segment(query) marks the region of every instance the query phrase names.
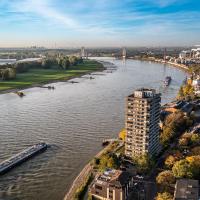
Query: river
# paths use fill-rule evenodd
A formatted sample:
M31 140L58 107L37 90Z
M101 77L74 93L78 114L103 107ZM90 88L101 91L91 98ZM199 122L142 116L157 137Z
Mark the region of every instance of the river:
M186 76L186 73L174 67L166 65L141 61L129 60L125 63L120 60L116 60L105 58L117 66L117 70L112 73L101 72L100 75L94 75L94 79L80 78L76 78L77 84L72 84L65 82L54 83L56 90L49 90L41 88L32 88L24 90L26 95L23 99L12 93L0 95L0 162L5 159L29 146L39 142L44 141L50 145L47 151L37 156L6 174L0 177L0 200L62 200L66 192L69 188L73 180L87 162L102 148L101 143L103 139L117 137L117 134L124 125L124 119L125 97L131 93L138 87L150 87L155 88L162 93L162 103L168 102L174 99L181 84ZM165 89L163 87L163 81L169 74L172 78L171 86Z

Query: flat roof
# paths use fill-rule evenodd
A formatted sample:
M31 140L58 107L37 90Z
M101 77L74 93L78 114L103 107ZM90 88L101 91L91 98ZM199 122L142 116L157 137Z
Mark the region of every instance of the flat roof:
M179 179L181 180L177 180L176 185L176 187L174 197L175 200L198 200L199 198L199 182L198 180L186 179Z

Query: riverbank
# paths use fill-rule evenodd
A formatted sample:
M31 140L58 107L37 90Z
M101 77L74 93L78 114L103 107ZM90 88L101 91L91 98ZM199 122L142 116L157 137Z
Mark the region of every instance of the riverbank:
M82 170L75 179L72 184L69 190L66 195L65 194L64 200L70 200L74 199L74 197L79 188L82 187L85 182L86 179L91 175L93 170L93 166L91 162L90 162L86 164ZM105 153L112 147L113 142L112 141L109 145L104 148L93 157L95 158L99 158Z
M135 60L146 61L158 63L171 65L172 66L177 67L184 70L184 71L188 71L188 67L186 65L172 62L163 60L164 59L159 59L145 58L129 58Z
M79 189L80 188L84 186L85 186L87 189L88 185L84 185L84 184L86 181L91 175L94 170L93 166L92 166L91 162L90 162L86 164L78 175L73 182L69 190L66 195L65 194L64 200L69 200L74 199L74 197L76 193ZM95 156L92 158L99 158L109 149L112 144L111 142L108 146L103 149ZM175 65L175 63L171 63L162 61L161 60L157 61L157 60L153 62L164 64L168 64L173 66L176 67L186 70L186 68L184 68L184 66ZM142 61L153 61L151 60L145 60L139 59ZM104 64L105 67L105 63L101 63ZM136 60L138 60L137 58Z
M89 73L97 71L102 71L106 68L105 67L102 63L92 60L85 60L83 63L76 66L72 66L68 69L67 70L55 69L42 69L38 68L30 69L28 72L24 73L17 74L17 75L16 79L8 81L4 81L0 82L0 94L12 92L16 92L16 91L33 87L36 87L51 83L62 81L67 81L73 78L80 77Z

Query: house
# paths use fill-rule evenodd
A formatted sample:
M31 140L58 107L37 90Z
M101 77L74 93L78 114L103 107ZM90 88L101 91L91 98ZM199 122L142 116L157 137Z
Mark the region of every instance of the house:
M101 174L97 174L97 175L89 190L93 200L126 200L130 191L130 189L133 184L133 179L131 175L128 172L124 171L116 170L112 169L108 169Z
M199 182L198 180L188 179L179 179L181 180L177 180L175 188L174 199L175 200L199 200Z
M200 79L199 78L194 80L193 79L192 86L194 87L194 91L196 95L200 95Z

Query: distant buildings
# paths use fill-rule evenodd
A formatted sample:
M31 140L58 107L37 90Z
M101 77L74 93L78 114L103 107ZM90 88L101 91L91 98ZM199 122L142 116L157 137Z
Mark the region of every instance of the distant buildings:
M126 156L131 157L137 156L139 155L143 155L147 153L151 155L158 154L160 150L159 137L159 131L160 109L161 95L152 89L146 89L142 88L137 90L132 94L127 97L126 106L126 117L125 121L126 121L125 125L127 134L125 144L125 152Z
M194 48L190 50L185 50L180 52L179 55L178 59L176 59L177 64L178 63L187 64L199 64L200 62L200 48L198 47L199 45L196 46L199 48Z
M196 95L200 95L200 78L198 77L197 79L193 80L192 85L194 88L194 92Z
M95 200L126 200L129 193L130 187L132 186L133 182L133 180L131 176L128 172L117 170L112 170L107 170L102 174L98 174L95 179L90 188L90 194L92 195L92 199Z
M194 48L196 49L191 49L191 57L194 58L200 59L200 48Z
M177 180L175 188L174 199L175 200L199 200L199 184L198 180L186 179L179 179L181 180Z
M179 58L182 59L190 58L191 56L191 51L189 51L183 50L185 51L181 51L179 55Z

